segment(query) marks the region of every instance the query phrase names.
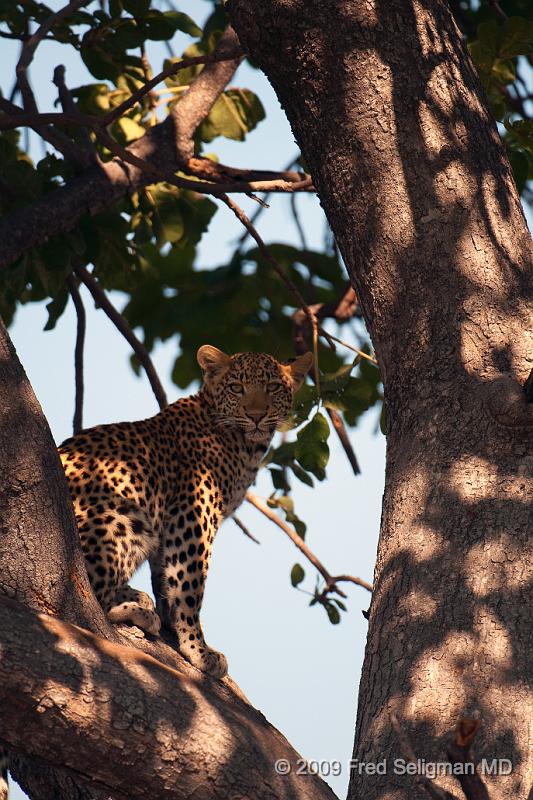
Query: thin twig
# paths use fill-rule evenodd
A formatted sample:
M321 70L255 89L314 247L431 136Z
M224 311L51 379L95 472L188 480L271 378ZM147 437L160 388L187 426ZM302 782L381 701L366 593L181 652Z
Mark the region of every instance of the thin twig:
M240 252L246 239L251 235L249 231L246 227L237 242L237 251ZM261 208L256 209L250 218L250 221L253 227L258 217L264 209L264 207L259 207ZM298 155L289 162L285 168L285 171L289 171L296 164L298 160ZM266 195L262 198L265 199Z
M89 0L72 0L68 4L53 14L44 21L35 33L24 42L19 60L16 67L16 72L18 85L22 95L25 110L29 112L37 112L37 106L34 95L27 77L27 70L33 59L38 45L56 23L61 21L81 7L88 4Z
M248 491L246 494L245 499L266 517L280 528L291 540L295 545L324 578L328 592L335 592L342 597L346 597L346 594L335 585L340 582L348 582L353 583L372 592L373 588L372 585L357 577L348 575L332 576L292 527L281 519L276 513L265 504L252 492Z
M94 276L81 266L76 266L74 270L80 279L86 286L91 294L97 306L101 308L119 331L129 343L138 359L144 368L151 386L160 408L162 409L168 405L167 397L156 371L148 351L135 334L124 317L112 304L104 291Z
M499 4L498 0L487 0L488 4L492 7L498 16L503 20L507 20L508 18L507 14L503 10Z
M320 335L326 337L326 335L334 341L342 345L348 349L358 354L362 358L363 358L374 364L375 366L379 366L377 361L374 357L369 355L363 351L334 336L322 329L320 329Z
M417 756L414 750L407 734L398 721L397 715L391 712L390 717L391 724L397 736L404 756L409 762L417 764ZM414 776L415 782L422 786L430 796L436 800L459 800L456 796L445 790L440 787L424 774L418 774Z
M326 410L336 433L347 457L353 472L357 476L361 471L358 463L357 458L350 441L343 421L340 415L335 409L327 407Z
M297 207L296 199L296 195L290 195L290 204L294 222L300 239L301 246L303 250L307 250L308 248L307 242L304 229L300 219Z
M125 101L102 117L100 123L107 127L119 118L134 105L142 100L145 95L150 93L155 86L167 78L176 74L181 70L197 65L205 65L225 61L232 60L236 57L223 52L221 53L214 53L203 56L187 58L170 65L148 81L141 87L133 93Z
M298 289L271 253L243 210L232 200L227 195L223 194L220 198L230 209L248 231L250 236L254 239L262 255L278 275L296 300L298 304L306 314L311 324L313 319L313 313L307 303Z
M233 521L247 537L257 544L262 544L259 540L253 536L249 530L244 524L237 516L233 515L232 518Z
M331 303L316 304L310 307L317 322L326 318L332 318L339 322L346 322L354 316L358 307L357 297L353 288L347 283L338 299ZM327 412L355 475L359 474L360 470L355 453L350 442L344 423L340 415L335 409L326 408ZM299 356L309 349L307 330L305 323L308 318L302 310L298 309L292 316L293 324L293 342L295 351ZM322 336L326 333L322 328L318 328ZM336 349L333 342L329 342L332 349Z
M65 69L64 65L57 65L53 74L53 81L58 89L59 98L64 112L78 116L79 112L77 107L69 90L66 85L65 78ZM80 137L82 142L83 148L80 152L82 155L79 165L82 169L98 162L98 158L86 126L80 126Z
M77 321L77 327L74 359L75 369L75 408L73 420L73 430L74 436L83 429L84 376L84 347L86 328L86 317L84 305L79 290L77 281L72 274L67 277L66 282L76 311Z

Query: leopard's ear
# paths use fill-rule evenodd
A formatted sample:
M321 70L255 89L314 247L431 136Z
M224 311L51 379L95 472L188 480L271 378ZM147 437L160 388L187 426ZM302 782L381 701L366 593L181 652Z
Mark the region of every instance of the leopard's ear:
M290 371L294 386L294 391L298 390L304 381L305 377L312 365L314 358L312 352L308 351L294 360L289 366Z
M219 378L228 368L231 360L229 356L222 351L215 347L210 345L202 345L197 352L197 360L204 373L204 377L209 378L215 377Z

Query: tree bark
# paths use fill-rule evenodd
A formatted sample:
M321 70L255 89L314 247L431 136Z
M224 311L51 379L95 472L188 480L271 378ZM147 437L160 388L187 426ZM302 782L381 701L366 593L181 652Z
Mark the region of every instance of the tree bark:
M508 776L485 776L492 800L529 797L533 749L527 739L533 701L527 686L533 641L530 579L533 482L533 407L526 402L523 386L533 366L533 337L531 243L505 153L476 75L446 3L431 0L421 4L396 0L308 0L265 0L261 3L231 0L226 7L243 46L268 76L291 123L357 292L382 370L388 419L386 483L379 548L353 756L363 762L389 760L384 776L353 769L349 797L376 800L423 797L412 777L394 774L393 759L403 757L389 719L393 711L407 732L417 756L432 762L446 760L444 741L460 718L481 715L483 723L476 744L477 756L511 759L514 771ZM454 780L442 779L441 784L451 789Z
M189 665L178 662L179 671L134 648L116 644L55 618L37 614L10 600L0 600L0 704L4 710L0 719L0 734L13 747L66 769L76 782L89 782L103 798L111 791L115 798L163 800L193 797L197 800L240 797L268 800L299 798L303 800L334 800L335 796L323 781L311 775L297 775L295 767L289 776L277 774L273 763L282 758L296 767L298 756L286 741L228 682L222 683L207 678Z

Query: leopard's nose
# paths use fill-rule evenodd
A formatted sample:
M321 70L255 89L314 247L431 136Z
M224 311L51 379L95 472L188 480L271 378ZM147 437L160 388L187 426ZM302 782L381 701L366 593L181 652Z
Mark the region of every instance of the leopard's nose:
M246 414L248 418L249 418L257 424L266 416L266 411L262 410L256 411L251 410L247 410Z

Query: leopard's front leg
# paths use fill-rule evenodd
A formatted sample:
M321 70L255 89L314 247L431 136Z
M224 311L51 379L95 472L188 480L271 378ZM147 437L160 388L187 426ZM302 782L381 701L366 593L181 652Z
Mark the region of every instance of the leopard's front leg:
M188 504L181 504L175 515L167 523L159 551L151 560L152 580L158 611L164 624L177 634L180 652L198 669L216 678L223 678L227 673L227 661L224 655L210 648L205 642L199 618L214 537L222 520L222 503L217 494L202 487L201 491L190 492Z

